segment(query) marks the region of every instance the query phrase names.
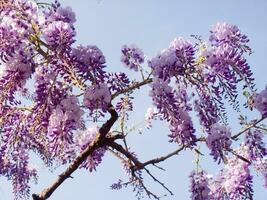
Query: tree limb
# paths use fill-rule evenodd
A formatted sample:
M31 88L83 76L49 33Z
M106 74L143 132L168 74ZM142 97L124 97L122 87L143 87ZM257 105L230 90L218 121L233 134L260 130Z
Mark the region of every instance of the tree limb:
M258 120L249 125L243 130L231 137L233 140L237 140L240 135L241 135L248 130L254 127L259 123L265 119L267 118L265 117L263 117Z
M80 165L85 161L87 157L93 153L96 149L106 144L105 143L106 136L110 130L110 129L116 121L118 119L118 115L112 105L110 105L108 110L111 116L109 120L106 121L99 130L99 134L98 135L92 143L83 151L81 153L65 171L59 175L57 179L49 186L43 190L40 194L33 194L32 196L33 200L45 200L49 198L52 194L67 178L71 177L71 174L76 170L77 170Z

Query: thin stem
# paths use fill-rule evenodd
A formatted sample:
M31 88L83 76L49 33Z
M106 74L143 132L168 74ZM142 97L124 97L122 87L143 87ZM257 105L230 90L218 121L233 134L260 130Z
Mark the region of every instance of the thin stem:
M267 118L265 117L263 117L253 123L249 125L243 130L231 137L233 140L237 140L239 136L243 134L245 132L254 127L265 119Z

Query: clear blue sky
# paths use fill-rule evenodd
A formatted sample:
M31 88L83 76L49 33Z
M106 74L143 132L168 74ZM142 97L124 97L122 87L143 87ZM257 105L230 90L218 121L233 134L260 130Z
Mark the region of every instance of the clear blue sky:
M109 71L116 71L125 70L120 63L120 49L123 44L133 43L142 48L147 57L151 57L162 49L167 47L174 38L180 36L189 38L189 34L197 34L207 38L210 29L213 24L223 21L238 25L242 31L251 39L250 44L255 53L250 56L248 60L255 75L258 88L262 89L267 83L266 75L267 71L267 0L250 0L226 0L222 1L206 0L199 1L187 0L99 0L61 0L62 4L71 6L76 13L77 44L96 44L103 52L106 57ZM106 199L131 200L136 199L130 189L115 191L110 190L109 186L118 179L125 177L119 161L108 155L101 166L93 174L81 169L73 175L73 179L68 180L52 195L51 200L102 200ZM194 165L192 156L190 152L182 152L181 155L171 159L161 165L168 171L151 170L174 191L175 195L163 198L167 200L177 199L182 200L189 199L188 184L188 176ZM144 136L131 136L132 149L141 155L141 160L160 155L175 149L175 145L168 145L168 131L162 123L157 123L151 131L146 131ZM38 185L32 188L32 192L38 192L50 183L64 168L57 169L52 175L39 164L37 164L41 171ZM144 115L146 108L150 105L150 101L143 99L143 93L137 92L136 98L142 98L136 101L136 110L132 119L137 121ZM10 185L0 177L0 200L11 200ZM257 177L255 184L255 200L267 199L267 192L262 187L263 181ZM212 172L218 168L209 158L202 165ZM162 190L152 182L148 181L152 191L164 194Z

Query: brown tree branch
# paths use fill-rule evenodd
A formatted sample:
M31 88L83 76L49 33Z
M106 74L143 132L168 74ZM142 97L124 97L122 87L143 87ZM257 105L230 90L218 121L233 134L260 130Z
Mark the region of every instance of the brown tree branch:
M245 132L254 127L265 119L267 118L265 117L263 117L258 120L249 125L243 130L231 137L233 140L237 140L239 136L243 134Z
M120 91L115 93L112 95L112 99L113 99L121 94L123 94L129 92L133 90L138 89L142 86L143 86L152 82L152 78L149 78L149 77L143 81L134 83L130 86Z
M32 196L33 200L45 200L49 198L52 194L67 178L71 177L71 174L76 170L77 170L80 165L85 161L87 157L93 153L96 149L104 145L106 141L106 137L111 128L118 118L118 115L112 105L110 105L108 110L111 116L109 120L106 121L99 130L99 134L98 135L92 143L83 151L81 153L65 171L59 175L57 179L49 186L43 190L40 194L33 194Z
M190 144L186 145L183 146L172 152L168 154L167 155L152 159L143 163L141 162L129 152L123 148L120 144L116 143L114 140L108 142L107 145L116 150L122 154L130 160L132 161L135 166L133 166L133 169L134 171L144 169L145 167L146 166L152 164L150 165L154 165L160 162L162 162L173 156L178 154L180 152L186 148L190 146ZM205 138L199 138L195 141L197 142L201 141L205 141Z

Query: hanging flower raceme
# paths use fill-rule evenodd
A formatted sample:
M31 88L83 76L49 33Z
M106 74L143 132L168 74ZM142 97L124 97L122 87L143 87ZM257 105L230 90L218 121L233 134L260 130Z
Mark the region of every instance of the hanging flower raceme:
M72 26L69 24L65 22L61 21L55 21L51 23L47 25L48 26L43 29L43 36L47 44L53 48L57 49L60 51L70 48L71 44L75 42L74 37L76 34Z
M17 49L20 49L20 47L22 43L22 39L19 33L10 26L3 24L3 21L0 26L0 42L1 40L0 53L1 59L4 63L5 62L13 56Z
M121 58L121 62L127 67L135 71L138 71L140 69L140 65L144 62L144 54L141 49L134 45L124 45L121 50L122 54Z
M211 99L210 95L204 93L200 98L195 100L194 103L194 109L197 113L198 118L199 117L200 124L203 126L205 131L209 131L209 130L213 124L217 123L219 119L218 112L217 108L215 104Z
M34 68L34 64L32 59L30 58L31 54L25 54L24 52L20 52L14 55L13 55L12 59L10 59L5 63L1 66L3 71L0 77L0 88L2 92L2 95L0 95L0 102L3 102L4 99L8 99L10 103L17 103L19 102L14 99L14 93L18 90L23 88L26 83L26 81L30 78L32 73L33 73Z
M224 160L224 152L227 153L227 151L230 151L231 141L231 133L229 128L223 125L216 123L217 124L213 124L209 132L209 134L207 138L206 137L206 142L208 147L211 151L211 155L213 156L214 160L219 162L219 164L221 160Z
M145 127L148 129L152 127L152 120L154 120L158 119L160 115L157 111L155 107L149 107L147 110L146 114L145 115Z
M80 107L79 104L77 97L73 96L70 96L65 99L63 99L53 112L50 117L49 120L48 132L48 136L50 143L50 151L53 152L54 156L59 156L59 157L63 156L60 154L66 154L66 150L65 152L64 149L68 149L73 143L73 131L78 129L80 128L82 124L82 120L81 118L83 114L83 112ZM65 161L64 159L63 162Z
M196 140L196 136L194 135L195 131L193 125L192 120L188 112L191 108L188 107L187 102L187 95L185 91L179 90L175 94L171 86L168 85L168 82L158 78L155 78L151 84L152 90L150 91L150 95L155 105L161 114L163 118L169 122L171 133L169 136L171 138L170 142L176 142L176 143L188 146L194 146Z
M194 200L210 200L211 198L210 194L209 181L208 175L203 171L197 172L193 171L190 175L189 177L190 179L190 185L191 199Z
M228 159L227 163L223 172L223 181L221 186L223 187L227 194L230 199L237 200L244 198L253 199L252 178L252 176L249 169L250 163L247 162L235 156L229 158ZM249 150L247 146L241 145L241 146L234 150L237 155L241 156L246 159L250 159L248 154Z
M79 151L82 151L86 149L94 140L98 135L99 133L99 127L95 126L89 128L88 129L77 136L76 141L77 147ZM106 147L101 147L97 149L89 156L87 158L80 166L80 168L85 168L89 170L91 172L94 170L96 170L96 167L102 162L102 158L104 155L107 149Z
M17 144L19 145L14 149L14 151L12 154L12 160L9 167L10 171L9 172L13 187L13 192L16 197L16 199L20 199L31 196L30 195L30 188L29 183L33 178L36 182L37 177L37 173L36 169L30 166L29 165L29 153L26 148L26 146L21 146L21 144Z
M267 87L264 91L263 89L260 93L258 93L254 99L254 107L261 113L262 117L267 117Z
M83 102L86 107L91 111L93 112L94 110L99 109L103 111L104 112L106 112L110 103L111 99L111 94L106 84L100 84L98 85L93 85L88 87L85 92Z
M171 77L180 75L184 75L186 67L191 65L193 64L194 56L195 51L192 44L188 41L182 38L177 38L172 42L171 43L169 48L164 50L155 57L150 60L148 64L152 68L154 76L164 80L166 80L170 81Z
M71 7L62 7L59 2L57 2L52 4L52 8L47 12L45 12L45 16L47 20L45 20L50 22L55 21L60 21L71 24L72 26L76 21L76 16L74 12L72 11Z
M257 158L255 162L254 161L253 166L256 171L257 172L261 173L263 177L264 181L264 187L267 188L267 156L266 156L262 158Z
M74 63L75 71L77 71L78 75L82 76L85 80L89 80L94 84L98 83L103 82L106 77L106 72L104 71L105 65L105 58L101 50L96 46L89 45L87 46L79 46L75 48L73 48L71 54L71 58Z
M224 22L225 23L218 23L212 28L210 37L210 41L213 45L218 46L223 44L227 44L233 47L235 47L239 48L243 45L246 45L249 41L248 37L246 35L242 34L238 27L234 25L229 24Z
M256 129L256 130L251 131L251 129L247 131L245 135L245 145L250 149L249 153L250 157L250 159L255 160L258 158L262 158L265 156L267 156L267 150L263 141L264 136L262 132L261 131Z

